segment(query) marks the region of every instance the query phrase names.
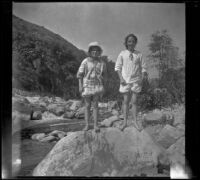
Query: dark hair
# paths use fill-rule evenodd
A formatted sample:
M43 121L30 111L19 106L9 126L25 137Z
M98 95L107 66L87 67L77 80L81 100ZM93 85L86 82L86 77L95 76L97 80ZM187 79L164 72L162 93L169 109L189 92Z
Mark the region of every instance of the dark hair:
M125 40L124 44L127 49L127 42L129 37L133 37L134 38L136 43L137 43L137 37L133 34L128 34L125 38Z
M90 54L91 50L93 47L97 47L102 55L102 51L101 47L97 46L91 46L88 50L88 54Z

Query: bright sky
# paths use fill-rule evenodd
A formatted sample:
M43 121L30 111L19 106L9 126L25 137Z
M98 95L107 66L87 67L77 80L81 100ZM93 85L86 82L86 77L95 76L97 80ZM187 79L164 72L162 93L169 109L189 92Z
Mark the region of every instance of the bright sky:
M185 3L119 3L115 2L111 3L106 2L96 3L85 2L74 3L66 2L64 3L13 3L13 14L23 19L44 27L60 35L80 49L87 51L88 44L93 41L98 41L102 46L104 51L103 54L107 56L114 61L115 61L120 51L125 48L123 44L125 36L130 33L134 33L138 38L138 43L136 49L142 52L145 58L149 53L148 46L151 34L158 30L167 29L170 35L174 41L174 45L178 47L181 56L185 50Z

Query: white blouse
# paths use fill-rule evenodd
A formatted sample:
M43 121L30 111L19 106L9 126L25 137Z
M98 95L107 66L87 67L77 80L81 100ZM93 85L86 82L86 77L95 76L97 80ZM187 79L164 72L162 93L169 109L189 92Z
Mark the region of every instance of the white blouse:
M122 74L122 76L126 82L127 83L133 83L139 80L141 80L142 74L144 72L146 72L146 64L142 57L142 54L138 51L133 52L135 53L131 53L131 52L127 50L122 50L119 55L115 64L115 71L120 71Z

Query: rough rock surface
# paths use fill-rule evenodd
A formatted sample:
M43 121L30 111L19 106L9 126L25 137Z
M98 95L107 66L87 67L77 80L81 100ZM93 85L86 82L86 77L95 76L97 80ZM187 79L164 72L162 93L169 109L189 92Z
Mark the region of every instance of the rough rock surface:
M31 139L36 140L40 140L44 138L46 136L45 133L36 133L35 135L34 133L31 137Z
M171 162L171 164L181 164L183 167L185 164L185 137L182 137L180 138L172 145L167 149L167 152L169 156L169 158Z
M73 118L75 113L73 112L75 111L66 111L63 116L63 118Z
M78 109L75 114L75 117L81 119L79 118L83 119L84 117L85 111L85 107L82 107Z
M119 120L119 117L115 115L116 116L112 116L104 120L100 123L101 125L107 127L111 127L112 126L114 122Z
M160 144L165 148L167 148L176 142L176 140L185 134L186 133L182 130L169 125L167 125L160 131L159 135L158 140L157 140L159 144Z
M42 118L42 112L40 111L37 111L33 112L31 119L32 120L41 120Z
M151 113L147 113L144 117L143 124L143 126L152 125L159 124L163 122L165 117L162 112L149 112Z
M106 174L108 176L134 176L133 171L139 169L143 167L153 166L157 166L157 160L158 156L161 152L160 148L154 143L149 135L145 131L139 132L133 127L128 127L122 132L116 128L109 128L101 129L101 133L96 133L90 130L86 132L80 131L71 133L67 136L63 138L58 142L44 159L38 165L34 170L33 173L34 176L102 176Z

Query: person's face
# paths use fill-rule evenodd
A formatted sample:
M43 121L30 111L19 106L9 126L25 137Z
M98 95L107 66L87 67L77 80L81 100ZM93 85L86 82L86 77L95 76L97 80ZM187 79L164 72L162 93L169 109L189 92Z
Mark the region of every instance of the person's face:
M127 49L133 51L131 50L135 50L134 49L136 45L135 37L134 39L131 35L127 40Z
M99 48L100 47L92 47L90 51L90 56L94 58L98 58L101 54L101 52Z

